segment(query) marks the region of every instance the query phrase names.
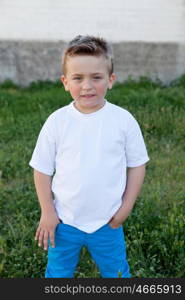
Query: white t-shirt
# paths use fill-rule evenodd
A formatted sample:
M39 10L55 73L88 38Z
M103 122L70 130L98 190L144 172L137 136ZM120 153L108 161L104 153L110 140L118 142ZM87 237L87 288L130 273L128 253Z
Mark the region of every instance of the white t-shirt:
M104 106L100 109L92 113L86 114L81 112L74 107L74 101L52 113L46 121L41 130L29 165L35 169L45 174L52 176L52 189L55 207L59 218L66 224L68 224L88 233L92 233L108 222L120 207L122 203L122 196L124 192L126 184L126 167L136 167L146 163L149 159L141 131L137 122L133 116L126 110L105 100Z

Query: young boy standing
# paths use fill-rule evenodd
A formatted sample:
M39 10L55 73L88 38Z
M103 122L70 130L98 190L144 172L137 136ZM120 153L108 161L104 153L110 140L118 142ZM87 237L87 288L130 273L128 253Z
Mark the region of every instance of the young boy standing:
M145 164L149 159L140 128L134 117L126 110L109 102L104 98L108 89L112 88L115 78L113 71L113 58L111 48L104 39L90 36L77 36L68 45L63 56L63 74L61 78L66 91L70 92L73 102L57 110L50 115L41 129L31 160L29 164L34 168L34 181L41 208L41 216L39 225L37 229L35 238L44 249L48 251L48 260L45 277L69 278L73 276L79 257L82 246L86 246L99 269L102 277L108 277L115 278L120 276L124 278L131 277L126 256L126 248L122 223L124 223L131 212L144 180L145 172Z

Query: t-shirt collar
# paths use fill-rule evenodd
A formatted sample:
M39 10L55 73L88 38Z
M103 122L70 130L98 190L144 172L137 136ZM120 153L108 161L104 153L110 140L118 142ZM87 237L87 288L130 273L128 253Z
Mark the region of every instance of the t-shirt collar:
M73 112L74 113L82 118L90 118L96 116L100 114L107 108L108 102L105 98L104 100L105 102L103 106L99 109L93 112L89 113L84 113L80 112L74 105L75 101L74 99L69 105L71 109Z

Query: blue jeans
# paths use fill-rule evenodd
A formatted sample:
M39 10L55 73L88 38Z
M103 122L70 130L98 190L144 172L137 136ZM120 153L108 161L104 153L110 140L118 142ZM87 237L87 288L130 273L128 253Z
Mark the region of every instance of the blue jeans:
M86 246L92 258L96 263L103 278L116 278L120 277L125 278L130 278L129 266L126 257L126 251L123 227L121 226L115 229L111 228L109 224L103 226L93 233L87 233L76 228L70 225L65 224L62 222L57 225L55 232L55 248L52 248L49 241L48 256L48 261L45 276L47 278L72 278L79 260L81 247Z

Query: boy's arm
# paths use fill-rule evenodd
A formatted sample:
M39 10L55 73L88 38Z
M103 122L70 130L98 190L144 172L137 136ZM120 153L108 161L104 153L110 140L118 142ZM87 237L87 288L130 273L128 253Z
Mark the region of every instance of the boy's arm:
M51 245L55 248L54 239L54 234L56 226L60 223L60 222L56 213L53 201L52 193L51 188L51 176L42 173L34 169L34 181L37 194L41 209L41 216L38 228L37 229L35 237L35 240L38 240L38 245L41 246L43 245L45 250L47 250L48 244L48 238L50 238Z
M120 208L109 222L109 223L112 228L116 228L120 226L127 218L131 212L135 203L136 200L140 192L142 185L144 181L145 173L145 164L138 167L128 168L127 181L125 191L122 198L123 198L123 202Z

